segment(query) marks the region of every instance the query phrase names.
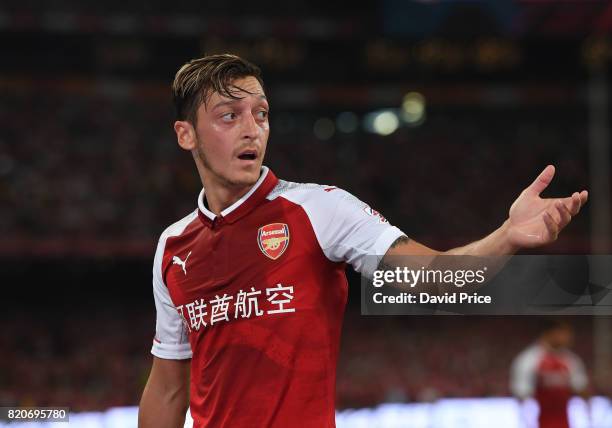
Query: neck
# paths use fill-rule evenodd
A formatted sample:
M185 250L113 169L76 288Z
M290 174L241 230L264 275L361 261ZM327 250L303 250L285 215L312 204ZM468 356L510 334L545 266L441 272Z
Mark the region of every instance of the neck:
M543 339L539 341L541 342L540 343L550 350L554 352L555 351L557 351L562 348L561 347L555 346L547 340Z
M211 212L218 216L222 213L221 212L232 205L250 191L255 184L232 184L222 179L211 170L207 168L206 169L194 150L193 155L200 178L205 190L204 193L205 202ZM259 178L262 176L260 170Z
M218 216L224 210L232 205L247 193L252 187L252 185L240 186L227 186L215 185L214 183L203 181L205 190L204 195L209 210Z

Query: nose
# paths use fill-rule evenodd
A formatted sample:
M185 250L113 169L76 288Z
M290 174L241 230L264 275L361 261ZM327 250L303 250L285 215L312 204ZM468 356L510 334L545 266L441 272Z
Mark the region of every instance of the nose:
M256 139L259 135L260 129L257 123L253 114L247 114L243 116L242 131L244 139L252 139L250 140Z

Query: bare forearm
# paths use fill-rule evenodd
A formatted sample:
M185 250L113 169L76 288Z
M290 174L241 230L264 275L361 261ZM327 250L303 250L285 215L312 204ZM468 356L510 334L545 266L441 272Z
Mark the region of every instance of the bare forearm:
M454 248L447 251L438 251L425 246L406 237L399 238L390 248L378 266L378 270L393 270L398 267L402 268L406 267L417 270L425 266L429 269L434 269L442 271L463 269L480 269L484 265L487 271L487 281L492 278L504 267L511 255L518 251L518 247L513 246L508 238L508 220L496 230L484 238L461 247ZM446 292L452 293L457 291L456 287L442 284L432 284L419 284L418 291L425 291L431 294L440 294ZM414 288L406 291L402 285L392 285L407 292L413 292ZM468 257L444 257L446 256L470 256Z
M518 247L513 246L508 238L508 221L506 221L500 227L490 234L483 238L461 247L455 248L439 253L443 255L453 255L486 256L495 256L512 255L518 251Z

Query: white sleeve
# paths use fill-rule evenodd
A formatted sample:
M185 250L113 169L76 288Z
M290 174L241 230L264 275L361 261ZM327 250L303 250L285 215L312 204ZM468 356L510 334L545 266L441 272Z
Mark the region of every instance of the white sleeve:
M163 234L159 241L157 248L153 266L153 289L156 311L156 330L151 351L152 354L160 358L167 359L188 359L192 357L192 354L186 329L180 316L170 297L167 287L163 281L162 272L162 262L166 239Z
M588 379L584 365L580 358L576 354L570 353L568 358L570 365L570 382L573 392L578 393L584 391L587 387L588 383Z
M328 259L337 262L346 262L352 265L355 270L366 276L371 276L376 269L380 260L385 254L393 242L404 234L399 228L390 225L385 218L366 204L342 189L336 188L325 190L322 186L308 191L308 198L303 195L307 192L298 192L294 195L283 196L289 199L299 203L306 212L312 224L315 234L324 253Z
M512 363L510 379L510 389L513 395L522 399L532 397L535 392L536 384L536 368L540 356L540 352L537 347L532 346L519 354Z

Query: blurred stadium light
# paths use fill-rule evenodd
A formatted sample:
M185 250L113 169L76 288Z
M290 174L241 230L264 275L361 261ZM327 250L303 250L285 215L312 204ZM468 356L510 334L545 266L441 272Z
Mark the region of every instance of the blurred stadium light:
M424 122L426 114L426 104L425 97L421 94L417 92L410 92L404 96L402 103L401 117L404 122L410 126L416 126L421 124Z
M336 121L336 128L340 131L344 133L351 133L356 131L358 127L358 118L356 114L352 112L342 112L338 114Z
M370 113L365 116L363 124L364 128L367 132L374 133L383 136L387 136L395 132L398 128L400 124L398 116L394 110L386 109Z

